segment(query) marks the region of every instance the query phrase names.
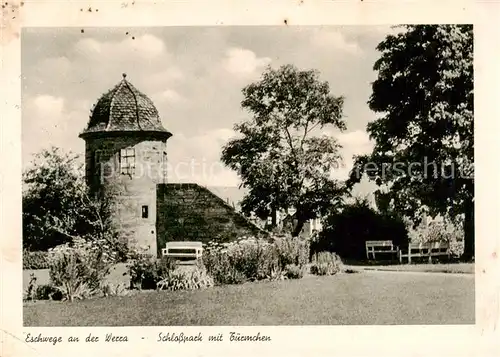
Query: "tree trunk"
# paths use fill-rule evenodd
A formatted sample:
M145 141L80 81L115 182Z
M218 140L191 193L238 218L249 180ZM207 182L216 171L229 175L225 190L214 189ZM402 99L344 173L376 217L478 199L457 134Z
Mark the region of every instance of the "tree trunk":
M463 254L461 258L465 261L469 261L474 258L475 250L475 240L474 217L474 209L475 211L474 202L471 200L466 202L465 207L465 217L463 227L464 225L464 250Z
M292 235L294 237L298 237L302 230L304 226L306 220L299 218L297 220L297 223L293 230Z
M271 224L272 228L275 228L277 225L277 211L275 207L272 208L272 214L271 212L272 217L271 217L272 219Z

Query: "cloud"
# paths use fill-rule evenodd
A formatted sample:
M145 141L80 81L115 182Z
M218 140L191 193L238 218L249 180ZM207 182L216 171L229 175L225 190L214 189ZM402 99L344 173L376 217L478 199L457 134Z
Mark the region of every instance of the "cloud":
M250 50L241 48L231 48L226 51L226 57L224 60L224 66L227 71L232 74L245 77L250 76L254 74L259 70L271 63L271 59L267 57L258 58L254 52Z
M338 52L345 53L353 55L361 54L362 50L358 43L354 41L346 39L348 38L339 31L337 30L326 31L328 30L318 30L313 34L311 41L312 45L316 47L329 49Z
M22 163L25 168L32 159L32 155L52 146L56 146L62 148L66 151L72 151L76 153L82 153L84 148L84 141L78 138L78 135L85 125L88 118L88 110L78 107L70 107L62 97L57 97L45 94L43 94L33 97L28 97L24 99L22 118L22 123L23 129L22 134L23 138ZM78 102L77 105L83 105L83 102Z
M220 160L221 153L223 147L231 138L237 136L233 130L225 128L220 128L196 135L187 135L180 133L173 136L168 143L170 172L169 173L169 182L195 182L204 185L210 185L235 186L239 184L239 180L235 172L225 167Z
M341 145L345 147L355 147L359 149L363 149L362 150L364 154L366 150L371 150L370 146L371 144L369 136L367 132L359 130L348 132L343 132L339 133L335 136Z
M155 102L161 102L165 101L170 103L173 104L182 103L187 101L187 99L185 98L180 94L176 91L172 89L168 89L161 92L155 94L151 96L152 100Z
M39 114L41 118L50 118L59 116L62 112L64 107L64 98L60 97L56 97L49 95L39 95L33 99L33 104Z
M367 154L371 152L373 148L373 144L370 140L368 135L365 131L359 130L348 132L327 132L327 134L335 137L342 146L341 153L343 160L343 165L334 171L333 176L338 179L346 180L353 166L354 160L354 156L357 155Z
M166 54L166 47L163 41L155 36L147 34L134 39L130 38L127 38L119 42L109 41L98 41L92 38L81 39L75 44L74 49L79 55L92 60L101 60L102 57L107 58L122 58L121 56L133 55L142 59L151 59Z

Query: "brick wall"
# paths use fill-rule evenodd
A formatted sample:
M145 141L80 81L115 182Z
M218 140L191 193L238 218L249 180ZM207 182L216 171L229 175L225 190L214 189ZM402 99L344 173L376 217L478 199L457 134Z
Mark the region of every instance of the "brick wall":
M227 242L246 235L265 235L266 233L250 222L244 217L235 211L233 207L207 189L196 184L159 184L157 188L157 222L158 248L159 254L167 241L201 241L205 243L212 240Z

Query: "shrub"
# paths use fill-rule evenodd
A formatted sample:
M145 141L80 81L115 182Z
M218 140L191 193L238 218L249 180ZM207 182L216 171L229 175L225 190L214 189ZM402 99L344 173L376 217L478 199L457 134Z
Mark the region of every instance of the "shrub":
M219 285L232 284L240 284L246 281L246 276L242 272L238 270L231 264L231 260L228 254L222 250L213 248L204 251L203 258L202 260L207 270L214 279L215 284Z
M285 267L285 271L284 275L285 275L287 279L300 279L303 277L304 273L304 268L298 265L294 264L289 264Z
M288 265L297 265L301 267L305 265L309 262L309 258L310 250L309 242L305 240L298 237L284 236L286 237L275 237L273 240L273 244L275 245L278 256L280 266L283 270Z
M252 237L243 237L235 242L222 244L214 243L210 243L205 246L203 258L203 262L210 274L218 285L227 284L238 284L247 281L264 280L262 279L275 280L283 279L287 273L285 269L289 265L295 265L301 269L308 263L310 250L308 242L300 238L296 238L284 236L273 236L269 241ZM292 271L291 276L295 275Z
M334 253L325 251L323 252L317 253L313 255L311 267L311 273L315 275L333 275L343 270L343 265L341 260L339 256Z
M63 292L59 289L49 284L42 284L44 285L39 285L36 290L36 294L35 295L34 300L51 300L58 301L63 300L64 296L63 297Z
M167 276L171 271L175 270L177 264L175 260L165 257L158 260L154 257L150 255L141 253L135 253L128 266L129 274L131 277L131 287L141 289L157 289L157 283Z
M179 290L190 290L207 288L214 286L214 279L207 273L206 269L196 266L191 269L187 268L178 268L175 270L170 272L162 279L157 284L157 290L170 290L174 291Z
M129 274L131 278L131 288L144 289L156 289L156 284L159 280L158 273L158 268L155 258L148 255L144 254L140 254L131 259L128 265Z
M239 241L220 245L216 244L208 244L205 249L203 261L208 271L214 278L217 284L236 284L248 281L267 279L275 279L281 276L282 270L280 265L279 254L275 244L261 239L243 237Z
M24 300L32 301L41 300L62 300L62 295L61 290L51 285L46 284L38 285L37 283L37 279L34 273L30 274L30 279L25 295Z
M434 221L426 226L422 226L410 231L410 237L412 242L417 243L423 243L444 242L449 243L451 255L454 257L459 257L462 255L464 247L463 240L464 234L463 230L451 223L438 221Z
M265 241L252 238L242 240L228 248L228 252L230 259L232 265L245 276L247 280L252 281L265 279L269 276L272 269L279 267L279 256L274 246Z
M77 238L73 242L62 245L49 250L50 268L50 277L52 284L62 292L65 300L83 299L94 295L101 289L103 281L108 274L112 266L115 262L115 253L108 250L105 242L88 242Z
M311 255L324 251L335 252L345 259L360 260L366 259L366 249L365 244L367 240L392 240L394 245L399 246L406 246L409 240L407 228L405 223L401 218L389 213L383 213L375 211L366 200L358 200L352 204L346 205L340 212L336 211L331 212L326 218L323 229L319 234L318 239L311 243Z
M129 291L127 288L126 284L122 283L115 284L113 283L108 283L110 282L103 284L102 291L104 297L113 296L124 296L128 295Z
M23 248L23 269L34 269L32 270L41 269L49 269L48 253L45 251L29 251Z

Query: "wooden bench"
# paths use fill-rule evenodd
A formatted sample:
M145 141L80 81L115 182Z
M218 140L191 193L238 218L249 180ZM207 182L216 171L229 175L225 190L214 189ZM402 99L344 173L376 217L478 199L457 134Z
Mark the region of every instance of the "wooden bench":
M202 242L190 241L175 241L171 242L167 242L166 247L162 249L162 256L167 257L175 258L179 260L193 260L201 258L203 250Z
M400 250L398 254L400 263L402 264L403 258L407 258L409 264L413 258L425 258L432 262L432 257L442 257L446 256L449 260L450 256L450 248L449 243L445 242L436 242L432 243L410 243L406 251Z
M392 241L388 240L386 241L366 241L365 245L366 247L366 251L367 259L370 259L370 254L373 260L374 258L375 260L376 253L381 253L385 254L389 253L392 254L396 254L398 251L398 247L394 246Z

